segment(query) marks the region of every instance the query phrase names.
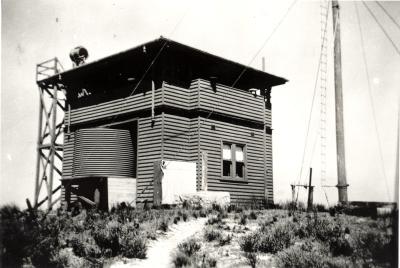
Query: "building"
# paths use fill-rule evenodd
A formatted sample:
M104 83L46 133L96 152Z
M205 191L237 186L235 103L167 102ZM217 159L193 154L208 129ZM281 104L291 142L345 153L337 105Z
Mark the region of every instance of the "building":
M270 91L272 87L284 84L287 80L222 58L168 39L161 38L100 60L88 63L40 81L40 83L61 85L66 92L68 107L65 117L64 152L62 179L63 199L69 202L79 195L89 202L102 202L101 206L107 206L107 178L112 178L118 185L112 186L124 192L131 188L130 180L117 180L121 178L136 178L137 202L153 201L153 190L154 162L161 159L197 162L197 189L201 188L203 153L207 153L207 179L209 191L229 191L232 202L242 202L257 199L273 201L272 140Z

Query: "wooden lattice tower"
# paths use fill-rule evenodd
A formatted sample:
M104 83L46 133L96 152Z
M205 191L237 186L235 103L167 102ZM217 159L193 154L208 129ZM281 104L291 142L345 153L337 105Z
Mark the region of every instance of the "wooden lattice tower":
M40 82L42 80L62 72L63 68L58 59L54 58L37 65L36 72L36 79L38 86L40 98L39 109L39 123L38 132L37 155L36 173L34 199L34 207L37 208L47 201L47 208L50 210L59 199L53 200L53 196L57 191L61 189L61 184L54 189L54 179L61 178L62 172L64 115L66 108L66 99L63 87L61 83L48 84ZM42 190L44 183L46 190ZM39 198L45 198L40 201Z

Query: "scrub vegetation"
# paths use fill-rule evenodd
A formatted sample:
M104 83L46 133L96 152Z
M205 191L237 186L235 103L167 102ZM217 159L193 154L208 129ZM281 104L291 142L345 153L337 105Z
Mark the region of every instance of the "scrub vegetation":
M1 267L20 267L24 265L38 267L102 267L124 258L145 258L150 240L156 240L167 232L173 224L203 217L207 217L203 230L181 242L171 254L172 260L171 265L178 267L323 267L396 267L397 257L397 213L381 216L375 214L355 212L348 208L336 208L326 209L320 205L312 212L306 213L302 207L295 209L288 203L275 208L247 207L230 205L227 209L214 204L211 209L183 207L156 209L147 208L138 209L122 204L107 212L76 207L69 211L61 209L50 212L21 210L13 205L7 205L0 208L0 253Z
M14 205L7 205L0 208L0 222L1 262L0 267L21 267L25 265L32 265L36 267L101 267L110 263L114 260L120 258L145 258L149 240L155 240L158 236L167 231L172 224L188 220L194 216L199 217L206 214L201 208L194 210L184 208L166 209L136 209L123 203L109 212L92 209L83 209L79 206L75 207L70 211L59 209L50 213L46 213L42 211L23 211Z
M180 249L174 260L175 266L202 267L197 260L199 254L217 260L218 267L314 267L397 267L397 243L395 237L397 230L397 212L388 215L378 216L367 211L359 216L359 210L346 209L338 207L329 209L325 209L322 205L316 205L313 212L306 212L303 206L296 210L289 204L284 204L276 209L229 208L215 211L210 215L202 234L197 234L191 238L204 250L197 255L183 254ZM184 255L185 265L178 261Z

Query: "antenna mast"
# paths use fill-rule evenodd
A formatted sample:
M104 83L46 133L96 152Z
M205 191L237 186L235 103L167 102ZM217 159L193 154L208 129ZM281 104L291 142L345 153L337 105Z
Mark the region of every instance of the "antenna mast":
M337 160L337 167L338 183L337 185L339 197L339 203L344 204L348 202L347 188L348 186L346 176L345 153L344 129L343 112L342 76L341 57L340 23L339 6L338 0L332 0L332 7L334 38L334 71L335 93L335 105L336 127L336 138Z

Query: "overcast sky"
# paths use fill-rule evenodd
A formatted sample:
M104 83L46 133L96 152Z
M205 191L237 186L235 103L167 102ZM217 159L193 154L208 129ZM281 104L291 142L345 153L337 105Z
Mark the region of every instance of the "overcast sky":
M125 50L163 35L177 41L247 65L282 18L293 1L122 1L86 1L2 0L2 66L1 97L1 166L0 205L11 201L23 206L26 197L32 199L34 188L39 95L35 82L35 68L37 63L57 56L66 68L70 68L69 51L77 45L84 45L89 51L91 61ZM349 188L349 200L374 201L394 201L394 183L397 119L397 108L399 104L400 66L400 57L360 1L356 3L359 8L372 89L372 94L382 149L382 162L379 152L362 55L361 45L354 2L341 2L341 24L346 157ZM287 78L289 83L272 89L274 190L275 201L290 200L290 182L305 182L307 178L306 172L299 176L320 50L320 10L318 1L312 2L298 1L278 29L266 44L250 66L261 69L261 57L266 57L266 71ZM314 167L315 201L327 204L320 186L319 102L319 91L317 91L305 159L304 171L310 166ZM336 185L336 163L334 113L334 95L332 71L330 66L328 92L328 149L327 184ZM375 2L366 2L396 44L400 45L400 31ZM382 2L383 5L400 24L400 2ZM329 55L328 65L332 66L332 25L328 25ZM330 203L337 202L337 189L328 187L327 191ZM298 198L305 201L306 191L302 190Z

